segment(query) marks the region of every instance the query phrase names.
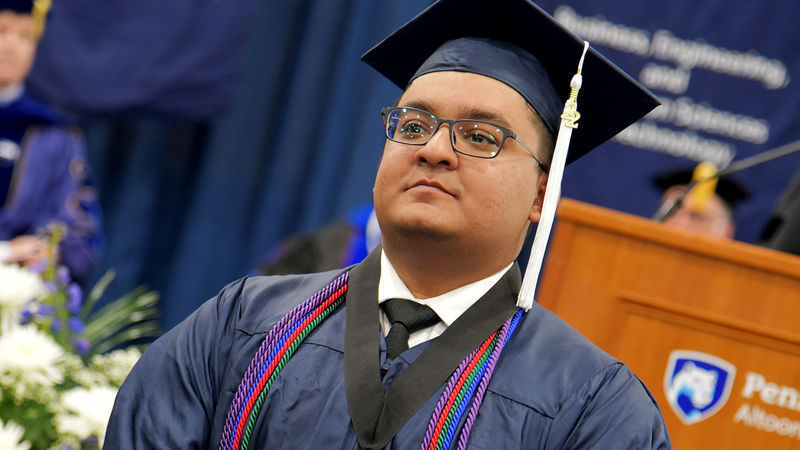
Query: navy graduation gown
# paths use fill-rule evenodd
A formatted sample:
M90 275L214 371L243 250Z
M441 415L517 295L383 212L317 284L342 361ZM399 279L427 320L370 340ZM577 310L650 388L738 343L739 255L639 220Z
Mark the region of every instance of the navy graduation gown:
M502 353L471 433L468 447L476 449L559 449L563 448L628 449L671 448L662 416L650 393L626 366L604 353L548 311L536 304L524 317ZM232 283L171 331L150 346L120 390L105 437L106 449L140 449L159 448L203 449L218 447L228 409L249 362L266 334L286 313L337 277L340 271L320 274L249 278ZM369 380L361 385L353 371L373 371L384 391L403 383L403 375L431 358L425 356L437 351L437 340L464 338L450 334L408 349L393 361L385 360L385 344L377 326L377 298L356 298L377 289L378 250L352 271L346 302L311 333L288 362L270 390L252 435L250 448L329 448L358 449L366 417L351 418L370 410L381 393L370 390ZM386 449L419 449L432 413L445 385L439 383L398 426ZM352 340L361 326L376 333L376 366L365 360L361 367L353 367L351 354L345 359L345 348L352 349ZM519 285L519 272L515 266L478 304L504 303L497 309L512 308ZM365 324L353 311L356 304L374 305L374 323ZM469 310L445 332L475 329L474 323L456 328L457 323L470 316ZM432 382L421 379L442 369L434 367L422 370L420 386ZM456 367L446 367L447 376Z

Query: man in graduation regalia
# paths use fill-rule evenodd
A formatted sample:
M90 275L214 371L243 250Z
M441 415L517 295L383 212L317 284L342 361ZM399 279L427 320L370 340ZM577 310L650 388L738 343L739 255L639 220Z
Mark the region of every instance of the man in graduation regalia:
M94 189L88 185L83 138L77 129L68 125L53 109L25 94L24 81L30 71L39 37L44 29L45 19L50 6L49 0L0 0L0 261L27 264L38 262L44 257L45 238L39 234L50 225L56 223L66 226L66 234L58 248L60 261L68 268L73 279L80 282L85 282L99 256L100 240L100 214Z
M734 212L737 205L749 196L747 190L731 176L725 176L704 181L705 172L717 170L708 163L701 163L694 171L685 169L662 174L654 178L654 185L663 192L660 203L659 212L663 212L665 207L671 207L674 203L679 202L666 217L657 217L662 222L671 226L711 236L732 239L735 233L735 225ZM694 187L687 192L687 187L694 182Z
M387 138L374 187L374 203L383 238L382 245L355 267L320 274L249 278L233 283L147 349L119 392L106 435L105 448L271 448L314 448L643 449L671 447L660 410L642 382L624 365L590 343L553 314L532 302L530 286L539 269L522 281L515 260L531 224L540 221L532 253L541 259L542 226L551 222L563 166L609 138L657 105L652 96L528 0L440 0L364 55L363 59L405 90L396 105L382 109ZM566 140L577 120L581 116L567 157Z

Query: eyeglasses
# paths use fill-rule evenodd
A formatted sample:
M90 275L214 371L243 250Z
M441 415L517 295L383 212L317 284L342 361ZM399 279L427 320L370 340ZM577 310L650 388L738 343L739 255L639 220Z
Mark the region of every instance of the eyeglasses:
M451 144L455 152L468 156L485 159L495 158L500 152L506 140L510 137L520 144L536 161L543 172L548 173L547 169L529 147L511 130L484 121L467 119L451 120L439 118L429 112L420 109L408 107L388 107L380 109L384 121L386 137L391 141L410 145L425 145L436 133L442 124L447 123L450 129L450 136Z

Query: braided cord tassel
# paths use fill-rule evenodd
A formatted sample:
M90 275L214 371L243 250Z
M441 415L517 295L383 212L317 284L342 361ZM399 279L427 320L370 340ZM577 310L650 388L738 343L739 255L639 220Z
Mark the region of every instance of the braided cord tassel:
M458 445L458 450L462 450L466 449L466 445L473 425L476 418L490 380L500 354L518 325L522 315L525 309L520 309L513 317L503 325L498 339L499 343L489 360L485 375L481 380L475 400L472 405L460 435Z
M283 366L280 362L295 340L303 331L300 327L311 327L299 340L291 352L321 320L314 321L312 317L318 317L325 312L325 317L341 303L340 299L346 291L349 272L346 272L285 315L267 335L254 356L237 390L228 412L220 443L219 450L231 450L238 447L243 426L242 417L248 417L244 413L247 408L248 412L255 404L254 394L259 397L260 392L256 393L256 388L265 386L267 381L263 379L268 369L272 377L272 371L280 364L279 372ZM336 304L326 313L330 306Z
M347 273L342 276L315 294L305 302L294 309L280 320L267 335L256 353L238 388L228 413L221 441L220 449L230 450L232 435L246 399L251 395L255 380L261 376L261 368L265 366L267 361L272 359L276 350L282 346L284 341L288 337L287 330L291 330L301 322L301 318L306 316L325 299L345 282ZM224 447L222 442L227 443Z
M250 388L246 397L246 401L236 417L233 437L237 438L232 443L231 448L238 449L243 426L242 418L247 418L249 412L255 404L256 400L265 386L265 374L272 374L279 364L282 369L280 362L286 350L287 341L288 339L290 347L297 335L297 331L315 312L304 315L278 342L278 344L270 354L268 359L269 363L264 365L258 374L256 380Z
M435 433L438 419L442 413L453 390L458 381L472 360L478 352L477 348L466 358L465 358L451 376L445 389L435 409L430 422L424 439L422 444L421 449L427 449L430 443L433 439L434 431Z
M466 406L470 401L477 385L485 372L486 365L485 364L495 347L497 340L496 334L490 345L483 354L473 370L467 378L456 398L453 406L458 405L458 408L451 408L443 427L446 431L442 440L441 436L437 444L437 450L447 449L452 441L454 433Z
M452 385L452 389L447 389L440 399L441 409L438 404L429 426L430 433L426 432L426 438L423 442L422 450L435 450L446 420L466 380L472 372L494 339L497 333L495 332L484 341L481 346L469 357L465 360L466 364L464 370L459 374L457 370L451 377L448 388Z
M508 340L516 328L524 311L520 309L516 314L505 322L498 331L489 336L484 343L462 362L451 377L435 409L421 446L421 450L439 450L449 448L455 434L455 430L467 405L472 404L464 424L458 438L458 449L464 449L499 356Z
M247 449L252 432L264 401L271 386L280 373L285 364L291 357L296 349L308 334L323 320L343 302L343 297L339 296L335 301L330 303L320 314L312 318L307 319L307 324L293 334L291 340L280 354L280 361L272 364L275 366L268 380L266 376L269 372L261 379L267 382L260 381L257 390L261 392L253 404L252 411L246 410L245 413L248 417L246 425L242 434L240 449Z
M246 441L242 441L242 446L239 445L240 439L244 437L245 417L249 424L259 413L263 400L258 403L258 409L253 409L256 405L258 396L266 395L267 383L274 376L276 377L294 350L311 330L320 322L319 318L324 314L326 315L342 302L338 298L347 288L343 287L327 300L310 315L305 317L302 323L292 333L266 368L262 373L254 389L250 390L256 395L250 395L244 408L239 416L236 430L233 436L232 449L246 449L249 439L249 434ZM249 430L252 431L252 423Z

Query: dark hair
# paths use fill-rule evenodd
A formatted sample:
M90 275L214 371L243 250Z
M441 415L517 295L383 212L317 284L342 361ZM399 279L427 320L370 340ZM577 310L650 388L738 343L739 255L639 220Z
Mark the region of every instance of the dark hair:
M540 136L540 143L544 151L544 155L539 155L542 160L542 165L549 169L551 165L553 153L554 153L555 139L553 135L545 125L539 114L535 111L531 105L526 103L531 114L534 127Z

